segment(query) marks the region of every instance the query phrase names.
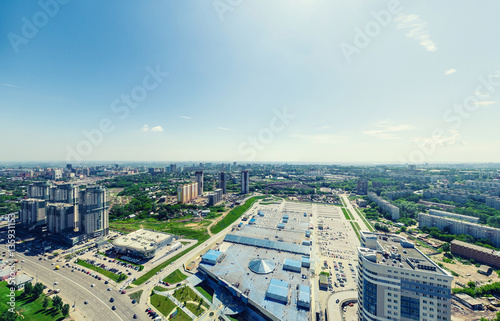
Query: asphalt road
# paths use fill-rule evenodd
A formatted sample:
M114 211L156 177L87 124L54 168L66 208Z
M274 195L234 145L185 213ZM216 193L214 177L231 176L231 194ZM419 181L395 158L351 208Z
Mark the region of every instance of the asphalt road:
M74 311L73 304L83 318L75 314L76 319L91 320L132 320L133 315L137 314L140 320L149 320L147 316L137 305L133 305L128 295L119 293L113 282L109 284L104 284L105 278L100 281L82 272L75 271L71 272L71 268L62 268L63 262L58 263L51 260L40 260L35 256L27 256L22 253L16 252L14 257L20 261L16 264L16 268L21 268L20 274L25 273L35 278L32 283L41 282L49 289L61 289L59 295L65 302L71 305L70 314ZM62 269L58 270L54 269L55 265L60 265ZM109 302L111 297L114 297L114 303ZM116 311L111 309L112 305L116 306ZM6 245L2 243L2 248L6 249ZM60 284L54 285L56 281ZM110 291L106 290L109 288L113 289ZM95 283L95 287L90 286ZM88 304L83 303L87 300ZM25 259L24 263L20 262Z

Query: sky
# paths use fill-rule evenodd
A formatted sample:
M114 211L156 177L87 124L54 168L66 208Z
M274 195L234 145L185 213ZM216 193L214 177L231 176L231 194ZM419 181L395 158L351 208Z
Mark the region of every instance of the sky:
M469 1L400 1L266 0L152 1L42 0L40 1L0 1L0 161L65 161L75 163L89 161L227 161L250 162L373 162L377 163L498 162L500 158L499 104L500 96L500 21L497 16L500 6L496 1L483 1L480 6Z

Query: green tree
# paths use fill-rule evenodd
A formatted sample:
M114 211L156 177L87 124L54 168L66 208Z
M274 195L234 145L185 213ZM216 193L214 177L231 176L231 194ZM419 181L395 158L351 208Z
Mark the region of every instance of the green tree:
M30 296L33 292L33 286L31 282L29 282L25 284L24 289L24 293L26 296Z
M62 313L65 317L66 316L69 314L70 306L69 304L64 304L64 306L62 308Z
M47 308L49 304L49 300L48 297L45 297L43 303L43 307L46 308Z
M44 287L42 283L38 282L39 283L36 283L32 291L32 295L36 298L38 298L43 292Z
M475 288L476 287L476 283L472 281L469 281L467 284L468 287L471 288Z
M450 243L446 242L442 244L441 249L445 252L449 252L451 249Z
M62 309L63 303L62 299L58 296L56 295L52 300L53 305L56 310L60 311Z

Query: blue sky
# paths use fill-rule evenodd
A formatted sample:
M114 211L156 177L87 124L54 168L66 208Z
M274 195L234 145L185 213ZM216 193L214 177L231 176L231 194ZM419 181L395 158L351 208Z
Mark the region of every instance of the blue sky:
M111 161L115 160L174 161L389 162L413 163L498 161L500 157L500 137L498 128L500 89L499 39L500 35L499 2L487 1L478 6L466 1L445 2L353 1L310 0L296 1L135 1L70 1L42 0L46 10L37 2L5 1L0 4L0 161ZM121 97L134 94L140 98L135 108L125 107ZM111 108L118 99L121 109ZM104 122L108 131L98 127Z

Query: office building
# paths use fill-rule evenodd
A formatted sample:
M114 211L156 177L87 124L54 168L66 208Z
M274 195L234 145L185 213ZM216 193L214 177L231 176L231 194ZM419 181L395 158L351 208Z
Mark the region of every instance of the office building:
M178 200L179 203L186 203L190 202L198 197L198 183L194 182L195 183L191 183L183 185L178 186L177 192Z
M60 234L73 232L75 228L75 206L65 203L51 203L46 206L47 227L47 231L54 234Z
M220 172L219 188L222 189L222 193L225 194L226 194L227 180L227 174L224 172Z
M177 172L177 168L176 164L171 164L170 167L170 172L173 173Z
M249 172L248 170L244 170L242 171L241 172L241 194L248 194L249 192Z
M101 186L97 186L93 187L89 187L84 190L80 191L79 200L79 231L90 237L97 237L103 235L108 235L109 231L109 205L105 188Z
M400 236L380 234L373 232L361 231L361 245L358 249L358 266L359 270L358 279L358 321L393 320L418 320L423 321L440 320L447 321L451 320L451 286L453 278L447 271L441 268L415 247L413 243Z
M195 181L198 185L198 196L202 196L203 194L203 171L196 171L195 174Z
M22 225L26 228L31 230L36 227L41 226L46 224L46 200L30 198L31 199L23 199L20 204L21 207L19 211L19 219Z
M357 194L360 195L365 195L367 194L368 186L368 181L365 179L359 179L357 183Z

